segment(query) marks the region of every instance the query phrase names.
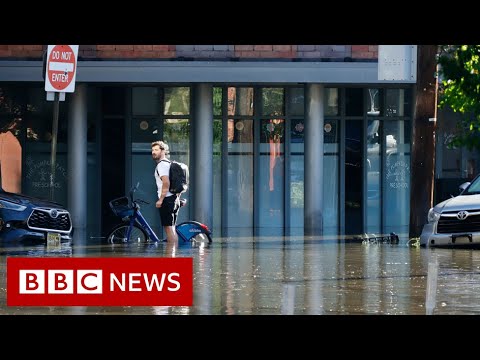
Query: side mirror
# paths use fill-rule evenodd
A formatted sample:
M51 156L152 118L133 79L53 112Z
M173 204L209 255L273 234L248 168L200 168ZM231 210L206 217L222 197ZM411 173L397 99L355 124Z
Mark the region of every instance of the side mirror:
M462 193L470 184L470 182L466 182L462 184L459 187L459 193Z

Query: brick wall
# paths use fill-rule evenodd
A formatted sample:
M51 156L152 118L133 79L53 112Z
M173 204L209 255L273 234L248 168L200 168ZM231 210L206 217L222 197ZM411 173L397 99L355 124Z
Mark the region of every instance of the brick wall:
M0 45L0 58L24 58L41 59L43 54L43 50L44 46L42 45Z
M357 59L378 59L378 45L352 45L351 48L352 54L352 58Z
M129 59L181 59L185 60L232 59L274 59L285 60L294 59L308 61L327 59L341 61L353 59L358 60L374 60L378 58L378 45L79 45L79 60L106 59ZM0 45L0 59L12 58L37 60L42 58L43 51L46 49L46 45Z
M175 45L96 45L96 53L93 57L105 59L109 58L120 59L166 59L175 57ZM83 46L80 46L79 51L79 56L83 56Z

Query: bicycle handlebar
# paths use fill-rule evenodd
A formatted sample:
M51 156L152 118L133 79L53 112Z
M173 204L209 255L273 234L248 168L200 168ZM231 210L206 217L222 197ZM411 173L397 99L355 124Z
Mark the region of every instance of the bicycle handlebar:
M130 189L129 194L130 200L132 204L137 203L141 203L147 205L151 203L142 199L134 199L134 193L138 190L139 186L140 183L138 181L137 184Z

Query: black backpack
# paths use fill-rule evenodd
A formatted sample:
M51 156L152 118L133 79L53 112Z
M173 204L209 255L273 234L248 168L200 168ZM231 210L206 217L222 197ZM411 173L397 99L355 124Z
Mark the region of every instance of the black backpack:
M174 194L180 194L185 192L188 190L189 178L189 170L187 165L181 162L166 160L168 159L164 159L160 161L165 161L170 163L169 178L170 182L170 186L169 191ZM158 176L158 169L157 174Z

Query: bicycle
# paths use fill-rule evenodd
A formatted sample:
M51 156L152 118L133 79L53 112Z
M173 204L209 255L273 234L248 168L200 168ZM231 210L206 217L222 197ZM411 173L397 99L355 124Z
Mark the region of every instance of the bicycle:
M129 195L109 201L109 205L114 214L122 219L122 222L112 228L107 237L107 242L113 244L123 244L132 242L143 243L151 242L156 243L161 242L143 215L140 210L140 204L151 204L143 199L134 199L134 193L138 190L139 182L129 190ZM196 221L186 221L176 225L176 231L178 236L184 243L189 242L212 242L212 234L207 225ZM186 199L180 199L181 207L186 206Z

